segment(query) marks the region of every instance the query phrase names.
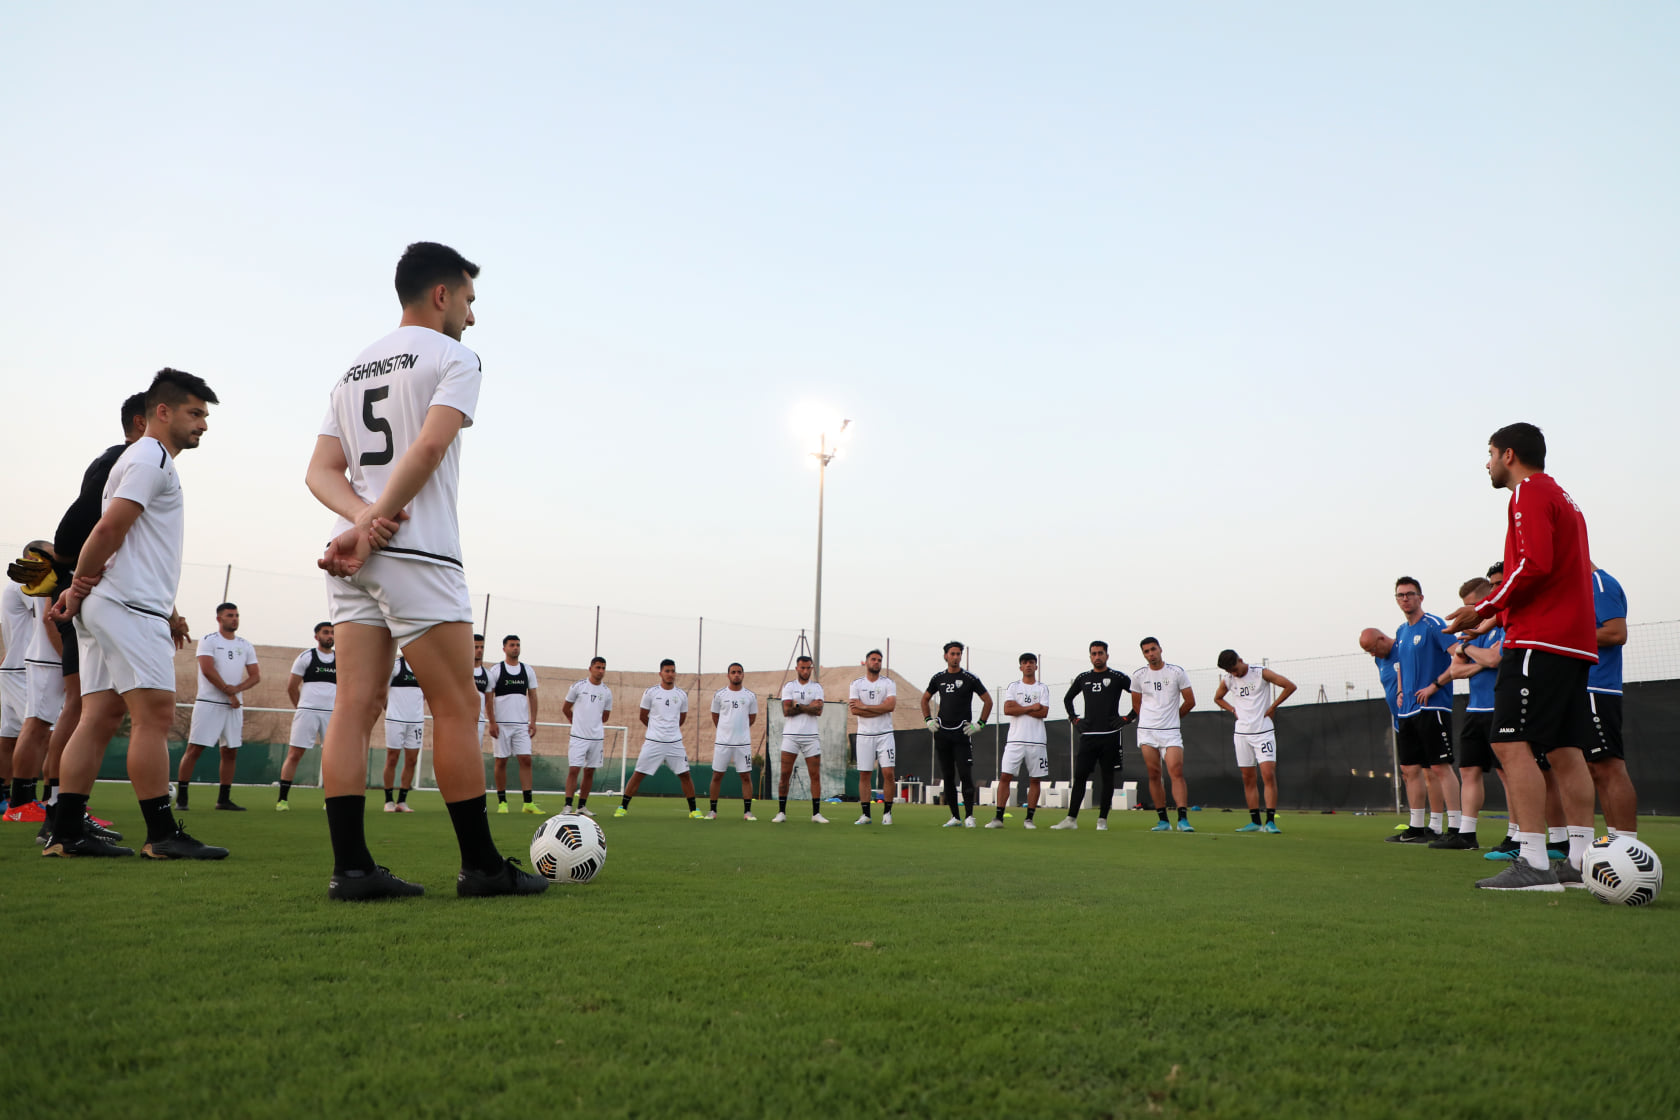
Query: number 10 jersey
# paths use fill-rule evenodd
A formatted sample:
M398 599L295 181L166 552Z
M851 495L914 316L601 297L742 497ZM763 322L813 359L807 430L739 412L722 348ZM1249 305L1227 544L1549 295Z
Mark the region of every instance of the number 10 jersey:
M455 339L425 327L405 325L366 348L335 383L320 434L340 440L348 465L349 480L358 495L371 504L381 495L396 464L419 435L430 406L449 406L463 414L462 428L472 425L482 376L478 356ZM460 440L458 434L436 469L406 509L409 519L401 523L384 555L456 567L462 567L457 510ZM335 536L351 526L340 517L331 532Z

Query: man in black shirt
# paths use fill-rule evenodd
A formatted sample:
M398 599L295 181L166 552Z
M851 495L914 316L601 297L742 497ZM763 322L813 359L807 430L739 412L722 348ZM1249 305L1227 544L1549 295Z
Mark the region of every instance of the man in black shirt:
M973 816L977 793L973 775L972 737L985 727L994 702L981 681L974 675L960 668L964 648L961 642L951 641L943 649L948 669L933 676L921 698L921 713L933 738L951 818L944 827L976 827ZM971 723L972 701L977 694L984 704L979 721ZM957 804L957 785L960 780L966 816L959 815ZM932 716L929 703L936 694L939 698L938 716Z
M1097 770L1098 830L1105 832L1115 786L1115 776L1122 763L1121 728L1135 718L1130 711L1130 678L1125 674L1108 668L1108 644L1101 640L1090 643L1089 652L1092 670L1075 677L1064 697L1064 707L1071 724L1079 733L1079 748L1076 756L1071 804L1067 817L1051 828L1058 830L1076 829L1078 816L1093 768ZM1084 696L1084 717L1076 715L1073 704L1074 697ZM1128 707L1125 715L1120 712L1122 702Z

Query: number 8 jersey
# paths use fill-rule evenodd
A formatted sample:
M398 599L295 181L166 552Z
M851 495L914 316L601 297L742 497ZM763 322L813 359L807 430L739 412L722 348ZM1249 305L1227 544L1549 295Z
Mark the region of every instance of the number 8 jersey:
M340 440L348 465L348 475L355 492L370 504L380 496L397 462L418 437L430 406L451 406L463 415L463 429L472 425L482 376L478 356L459 342L427 327L403 326L365 349L334 385L320 434ZM462 567L457 510L460 440L457 434L440 463L405 510L407 515L383 555L457 567ZM351 526L340 517L331 532L335 536Z

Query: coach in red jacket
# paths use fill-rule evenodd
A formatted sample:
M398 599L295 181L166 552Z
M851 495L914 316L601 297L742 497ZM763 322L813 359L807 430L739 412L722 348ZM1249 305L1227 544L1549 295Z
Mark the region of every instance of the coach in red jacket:
M1446 622L1455 631L1478 627L1484 620L1504 616L1504 654L1496 682L1492 743L1501 765L1521 852L1499 875L1477 882L1476 887L1495 890L1560 891L1566 886L1581 886L1580 862L1592 837L1593 788L1582 750L1593 734L1586 676L1598 657L1587 531L1583 515L1573 500L1544 470L1546 447L1542 432L1532 424L1516 423L1499 429L1490 438L1488 472L1494 488L1510 489L1503 583L1483 602L1458 609ZM1562 803L1569 836L1569 859L1553 868L1547 864L1545 825L1545 782L1535 760L1543 755L1548 762Z

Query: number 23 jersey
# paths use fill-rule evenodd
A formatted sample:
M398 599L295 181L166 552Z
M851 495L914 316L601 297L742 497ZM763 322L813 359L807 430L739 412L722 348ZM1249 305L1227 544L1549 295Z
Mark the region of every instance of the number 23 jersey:
M456 340L426 327L404 326L367 347L334 385L320 434L340 440L352 486L359 496L371 504L381 495L396 464L419 435L430 406L449 406L463 414L462 428L472 425L482 376L478 355ZM405 509L408 515L383 553L388 556L456 567L462 567L457 510L460 440L458 433L437 468ZM340 517L331 532L335 536L351 526Z

